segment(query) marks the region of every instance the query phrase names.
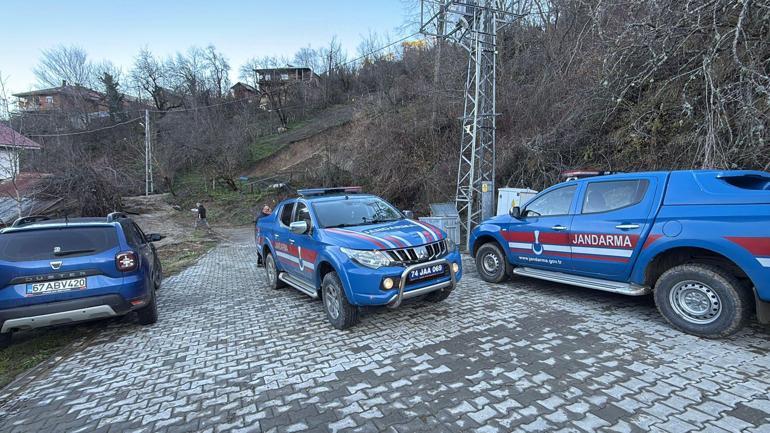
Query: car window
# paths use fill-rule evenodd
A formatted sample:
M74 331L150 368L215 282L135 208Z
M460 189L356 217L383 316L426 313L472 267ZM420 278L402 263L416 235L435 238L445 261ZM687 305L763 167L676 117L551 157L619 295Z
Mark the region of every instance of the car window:
M639 203L643 200L649 185L649 180L630 180L616 181L594 182L589 183L583 200L582 209L582 214L593 213L606 212L634 205Z
M118 246L117 234L114 227L81 227L55 228L3 233L0 237L0 260L13 261L47 260L68 257L75 257L96 254L109 250Z
M289 226L291 222L294 203L288 203L284 204L281 210L280 219L281 223L286 226Z
M137 232L133 226L129 221L125 220L121 220L120 224L122 228L128 244L132 246L137 247L142 244L142 240Z
M403 218L402 214L390 204L379 198L375 197L367 197L363 198L350 198L331 201L319 201L313 203L314 213L320 226L325 228L351 226L370 224L399 220Z
M565 215L569 213L571 203L576 189L576 185L570 185L549 192L541 196L536 198L526 206L524 213L524 217L550 216Z
M309 210L305 203L299 202L298 201L292 222L301 221L306 221L309 227L311 224L311 218Z
M147 243L147 241L146 236L139 226L135 223L131 223L138 236L143 245Z

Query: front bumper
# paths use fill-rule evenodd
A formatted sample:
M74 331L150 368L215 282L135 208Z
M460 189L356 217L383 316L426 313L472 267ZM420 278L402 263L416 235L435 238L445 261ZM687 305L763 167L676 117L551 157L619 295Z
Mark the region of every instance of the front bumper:
M432 261L409 266L403 272L400 279L398 293L393 296L387 305L392 308L397 308L403 300L419 296L438 290L454 287L457 281L456 273L450 261L446 259L440 259ZM440 264L446 266L449 270L450 277L448 281L441 281L405 292L406 285L408 276L411 271Z
M450 289L462 278L462 263L460 253L455 250L442 258L434 261L422 263L408 267L398 266L385 267L377 269L366 268L351 261L347 261L342 264L339 275L349 294L349 301L353 304L359 306L389 306L394 308L400 305L403 300L426 294L438 290ZM443 263L448 265L449 273L443 276L408 284L403 284L410 270L438 264ZM385 290L382 286L383 278L391 278L397 281L397 285L393 289ZM454 274L452 267L453 263L458 265L458 271Z

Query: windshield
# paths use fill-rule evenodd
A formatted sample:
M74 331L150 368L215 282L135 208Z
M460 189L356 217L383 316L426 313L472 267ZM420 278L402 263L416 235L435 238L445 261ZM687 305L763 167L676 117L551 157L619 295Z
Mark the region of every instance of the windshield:
M342 200L324 201L313 203L313 207L320 227L324 228L353 226L386 222L403 219L403 215L395 208L383 200L375 197L368 197L366 198L350 198Z
M102 252L118 246L116 231L113 227L85 227L75 228L71 227L64 229L47 229L12 232L0 234L0 260L11 261L22 261L45 260L66 257L75 257Z

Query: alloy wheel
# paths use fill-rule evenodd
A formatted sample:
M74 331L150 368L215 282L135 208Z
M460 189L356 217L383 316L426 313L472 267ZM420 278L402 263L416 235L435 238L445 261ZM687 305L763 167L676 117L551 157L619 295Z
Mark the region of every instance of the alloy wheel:
M327 311L332 319L337 319L340 314L340 293L339 289L336 285L332 284L327 284L324 288L323 294L324 296L324 301Z

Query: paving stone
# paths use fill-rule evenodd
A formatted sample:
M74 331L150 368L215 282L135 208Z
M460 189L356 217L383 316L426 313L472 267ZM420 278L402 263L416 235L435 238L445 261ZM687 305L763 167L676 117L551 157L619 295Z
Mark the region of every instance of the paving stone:
M648 298L633 298L523 279L495 285L481 281L467 258L462 283L445 302L433 305L413 298L396 310L366 309L358 326L343 332L328 326L321 304L291 289L271 290L262 284L255 262L251 231L242 231L234 241L222 243L186 271L165 280L158 295L160 319L154 326L140 327L129 317L100 322L102 329L90 345L61 358L53 368L21 389L0 390L0 432L66 431L155 432L392 432L445 431L449 432L574 431L640 432L731 431L770 432L769 376L770 331L754 324L727 340L703 340L669 328Z

